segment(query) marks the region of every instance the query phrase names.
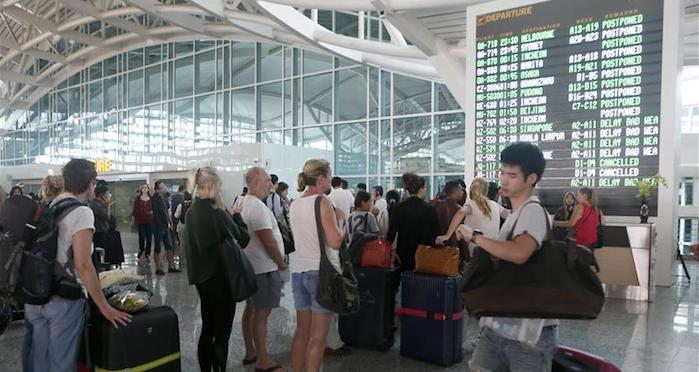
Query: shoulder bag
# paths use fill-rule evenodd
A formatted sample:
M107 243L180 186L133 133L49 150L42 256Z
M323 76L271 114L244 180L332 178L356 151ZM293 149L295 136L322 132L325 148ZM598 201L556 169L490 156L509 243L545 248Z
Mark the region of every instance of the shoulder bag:
M602 224L602 219L601 210L600 212L598 208L598 215L597 236L597 241L595 247L596 248L602 248L604 245L604 228Z
M342 272L338 272L329 260L327 256L325 245L325 236L322 224L321 215L321 200L322 196L317 196L315 202L314 209L319 245L321 256L319 271L319 278L316 293L316 301L325 308L341 315L345 315L355 313L359 311L360 299L359 294L358 283L354 275L351 263L347 257L347 250L343 241L339 251L340 261Z
M240 302L254 295L257 291L257 284L254 270L248 258L244 253L240 245L234 237L232 232L225 230L225 239L217 245L221 257L228 286L232 297L235 302ZM227 213L220 209L215 209L215 225L218 232L221 225L225 226L225 219L230 219Z
M468 312L478 317L487 316L521 318L570 319L593 319L598 316L604 303L604 292L600 281L592 267L599 273L599 268L593 254L587 247L575 244L570 238L568 242L545 240L539 249L534 252L525 264L516 264L495 258L480 247L476 248L471 266L466 272L463 293ZM517 222L516 220L508 237L510 241ZM550 232L547 215L545 214L548 234Z

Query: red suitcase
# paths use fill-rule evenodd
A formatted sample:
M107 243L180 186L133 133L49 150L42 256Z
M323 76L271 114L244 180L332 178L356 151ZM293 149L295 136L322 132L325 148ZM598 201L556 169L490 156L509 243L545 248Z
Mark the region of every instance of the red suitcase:
M621 370L609 361L601 357L579 350L563 346L559 346L554 356L553 361L552 372L621 372Z

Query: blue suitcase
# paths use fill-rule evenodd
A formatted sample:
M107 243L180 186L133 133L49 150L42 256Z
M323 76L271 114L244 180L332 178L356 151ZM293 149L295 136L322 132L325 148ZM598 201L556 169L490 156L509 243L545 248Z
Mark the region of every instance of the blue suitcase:
M455 277L437 276L407 272L403 272L401 286L401 307L398 311L401 323L400 336L400 355L444 366L448 366L461 361L463 354L462 346L464 307L460 292L463 281L460 275Z

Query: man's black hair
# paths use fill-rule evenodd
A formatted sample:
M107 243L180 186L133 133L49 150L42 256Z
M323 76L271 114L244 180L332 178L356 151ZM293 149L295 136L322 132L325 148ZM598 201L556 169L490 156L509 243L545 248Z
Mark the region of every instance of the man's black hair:
M95 197L100 197L104 195L108 192L108 188L107 186L103 184L100 184L96 186L94 191Z
M384 191L382 186L378 185L373 187L374 191L376 191L379 196L383 197L383 195Z
M72 159L62 168L62 173L64 181L64 186L65 190L71 193L76 194L84 193L96 178L97 174L94 162L84 159Z
M444 197L448 197L451 193L458 189L460 189L464 190L464 186L463 188L458 180L451 180L447 182L443 188L442 193Z
M498 184L492 181L491 181L489 182L488 183L488 187L487 196L489 199L493 201L497 201L498 194L499 190Z
M179 184L178 191L179 192L184 192L186 189L186 185L182 184L180 186Z
M19 190L20 194L20 195L24 195L22 187L18 186L14 186L11 188L10 195L10 196L14 195L15 190Z
M342 183L342 179L339 177L336 176L332 178L331 182L331 186L334 188L340 187Z
M271 174L270 176L272 184L275 185L278 183L279 179L277 175L275 174Z
M166 182L162 180L159 180L154 183L154 188L157 193L160 184L164 184Z
M364 183L358 183L357 185L357 189L359 190L366 191L367 189L367 185Z
M535 174L537 177L537 181L532 185L534 186L540 181L544 171L546 163L541 149L537 146L528 142L518 142L510 145L503 150L500 155L500 162L505 165L512 166L519 166L524 176L525 180L531 174Z
M342 189L348 189L349 184L347 183L349 182L343 179L341 181L341 185Z

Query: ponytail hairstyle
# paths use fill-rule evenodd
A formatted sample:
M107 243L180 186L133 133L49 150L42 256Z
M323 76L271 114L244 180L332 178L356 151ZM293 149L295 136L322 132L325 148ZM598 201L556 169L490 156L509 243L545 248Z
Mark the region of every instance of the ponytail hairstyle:
M221 179L216 169L212 167L208 167L195 168L190 170L188 174L188 191L194 196L196 196L199 189L200 188L205 185L216 184L220 183Z
M63 192L64 186L63 177L58 175L48 175L42 182L41 193L46 200L51 200Z
M593 210L594 211L598 211L598 202L596 194L593 189L586 187L582 187L584 188L579 189L579 193L584 195L588 198L587 199Z
M390 190L385 194L385 198L387 202L387 208L389 212L391 211L393 207L399 203L401 198L399 193L395 190Z
M303 192L307 186L316 186L317 177L323 176L328 177L331 173L331 168L329 162L323 159L309 159L305 164L302 171L297 176L297 189L299 192Z
M358 190L356 194L354 201L354 206L355 210L360 210L362 203L371 201L371 195L367 192L362 190Z
M481 211L487 218L491 218L491 210L487 200L488 185L485 179L481 177L475 177L471 184L469 191L470 197Z

